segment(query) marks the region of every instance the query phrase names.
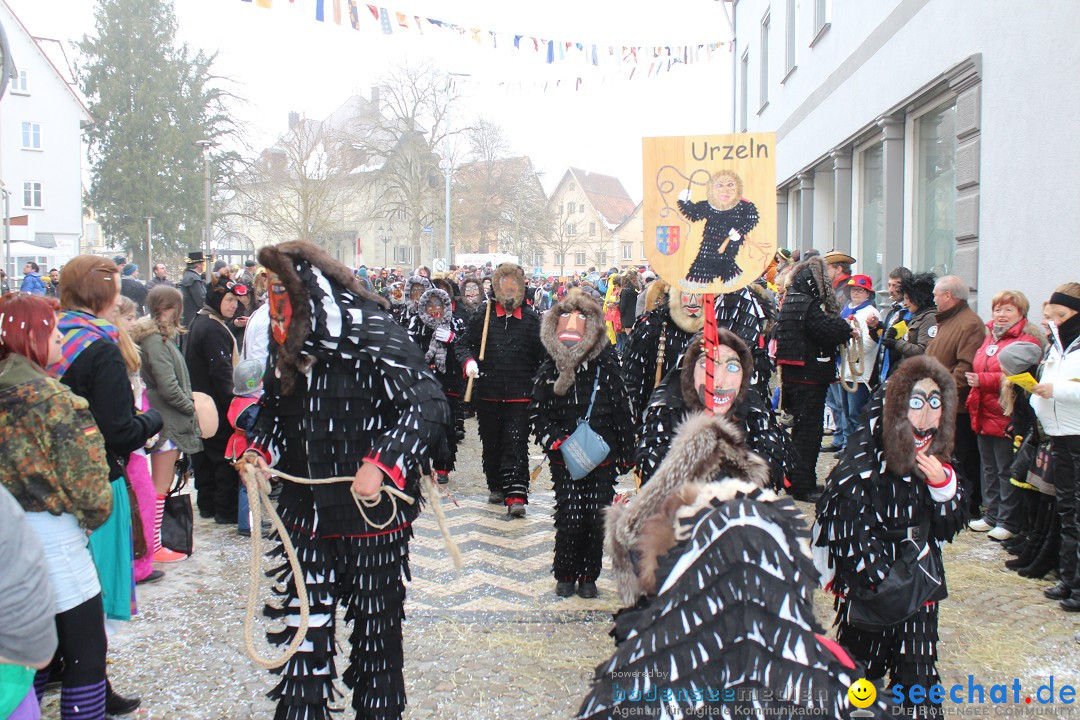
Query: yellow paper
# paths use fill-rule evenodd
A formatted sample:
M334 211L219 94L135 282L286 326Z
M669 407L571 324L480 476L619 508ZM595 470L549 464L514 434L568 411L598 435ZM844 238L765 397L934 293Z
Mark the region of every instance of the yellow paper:
M1007 379L1014 384L1029 392L1039 383L1028 371L1022 374L1007 376Z
M905 321L901 320L892 326L896 332L896 338L903 338L906 334L908 330L908 326Z

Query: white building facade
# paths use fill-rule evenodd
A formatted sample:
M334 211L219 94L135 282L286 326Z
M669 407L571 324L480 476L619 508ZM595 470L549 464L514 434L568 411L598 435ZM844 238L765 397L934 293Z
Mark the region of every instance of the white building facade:
M0 20L6 32L17 73L0 103L0 178L8 195L8 210L13 220L10 228L11 258L6 269L10 277L19 278L26 260L38 262L44 275L50 267L58 267L79 253L82 233L82 131L92 123L90 113L71 84L71 76L59 42L35 39L4 2L0 1Z
M895 266L961 276L972 288L980 315L988 318L992 294L1005 288L1022 290L1033 304L1032 318L1057 284L1080 278L1080 242L1076 240L1080 195L1068 191L1080 157L1080 95L1073 90L1080 54L1074 35L1080 24L1080 3L1065 0L1019 3L1002 0L735 0L736 130L777 132L778 245L791 248L848 251L858 260L854 272L871 275L877 289Z

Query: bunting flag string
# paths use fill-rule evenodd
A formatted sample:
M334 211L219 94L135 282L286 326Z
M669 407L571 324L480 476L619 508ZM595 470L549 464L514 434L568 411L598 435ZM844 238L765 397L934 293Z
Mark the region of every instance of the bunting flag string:
M434 29L469 40L474 44L496 50L505 50L523 57L533 56L545 64L576 63L585 67L613 68L622 70L626 79L655 77L676 67L711 61L714 52L722 49L730 50L733 43L727 42L650 46L608 44L606 54L602 44L540 38L524 34L502 33L475 27L468 27L443 20L412 15L412 23L408 15L395 9L364 3L369 13L362 13L360 0L239 0L255 7L270 9L285 7L311 13L312 20L342 25L344 14L351 29L362 30L364 18L369 15L382 33L389 35L406 30L414 30L421 36L426 29ZM583 79L577 76L572 84L576 90L583 86ZM647 61L649 70L636 73L639 66L643 68ZM509 87L512 83L497 83Z

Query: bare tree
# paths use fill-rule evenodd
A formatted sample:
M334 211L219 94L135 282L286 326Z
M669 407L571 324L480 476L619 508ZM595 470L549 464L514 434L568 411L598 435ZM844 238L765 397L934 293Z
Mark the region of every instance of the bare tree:
M424 226L445 225L445 211L442 200L444 177L438 152L446 149L447 141L464 129L449 130L449 114L458 97L450 85L450 78L429 63L418 65L404 64L393 69L377 84L377 112L371 119L371 127L365 128L363 133L353 133L352 147L374 169L365 175L371 205L367 213L374 218L394 219L406 225L409 239L418 247Z
M349 204L358 184L351 172L359 159L348 138L325 123L305 119L296 122L287 134L273 146L265 150L237 175L232 187L235 193L230 214L248 219L263 227L269 236L278 240L303 240L317 243L334 252L353 237Z
M565 203L555 208L551 208L550 211L554 219L550 232L538 240L538 245L546 249L550 249L557 255L560 275L565 275L565 266L568 253L580 244L580 238L575 224L570 222Z

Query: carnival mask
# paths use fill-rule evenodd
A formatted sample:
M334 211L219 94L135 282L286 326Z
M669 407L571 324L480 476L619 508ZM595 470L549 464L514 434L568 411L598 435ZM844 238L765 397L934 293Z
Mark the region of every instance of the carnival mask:
M424 286L420 282L416 282L411 285L409 292L410 300L414 303L418 300L425 291Z
M280 345L284 344L291 324L292 312L291 301L284 285L276 274L270 273L268 277L268 300L272 334L276 342Z
M680 297L680 301L687 316L691 318L696 318L701 314L702 310L701 302L702 298L701 294L683 292Z
M911 425L914 438L915 452L921 453L927 450L939 428L942 414L942 394L941 389L935 381L929 378L923 378L914 385L909 398L907 416Z
M522 304L524 296L524 286L520 278L514 275L504 275L498 279L498 287L496 293L496 298L499 303L508 312L512 312Z
M463 297L467 305L473 306L479 303L481 294L481 287L474 282L470 282L465 285L463 291Z
M431 319L437 322L442 320L445 309L443 302L437 297L431 297L425 305L425 311Z
M737 352L729 347L720 344L714 351L714 389L713 414L727 415L734 405L742 385L743 373L742 363ZM704 353L698 358L694 368L694 383L703 405L707 405L707 359Z
M563 312L560 316L557 327L557 338L566 348L572 348L582 340L586 328L587 317L585 313L578 311Z
M400 305L404 303L404 294L403 283L397 282L390 285L389 293L392 304L396 305Z

